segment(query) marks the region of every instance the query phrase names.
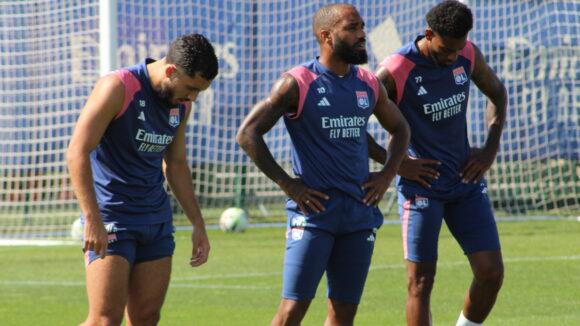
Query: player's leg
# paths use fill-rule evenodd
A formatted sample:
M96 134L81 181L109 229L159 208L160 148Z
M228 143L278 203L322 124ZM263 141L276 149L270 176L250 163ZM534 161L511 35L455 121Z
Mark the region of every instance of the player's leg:
M418 326L431 325L430 298L435 278L437 255L438 239L442 223L443 209L444 203L434 199L399 193L399 211L402 221L402 229L404 252L407 269L407 286L406 317L408 326Z
M471 285L465 297L463 309L463 315L469 320L478 323L482 323L487 317L491 311L494 305L503 281L503 266L501 250L493 250L491 251L482 251L469 254L468 256L474 275Z
M356 314L358 308L358 304L351 303L333 299L328 299L328 312L327 317L325 321L324 326L350 326L354 324L354 318Z
M86 268L86 284L89 306L89 310L87 318L81 326L107 326L120 325L122 322L124 309L126 302L129 276L131 267L129 262L124 257L113 255L109 255L102 259L98 258L91 262Z
M157 325L160 319L160 313L165 297L169 283L172 261L171 257L165 257L157 260L135 264L130 275L128 297L126 310L127 326L150 326Z
M279 308L270 325L273 326L288 325L299 325L304 317L307 311L311 301L314 297L319 283L326 268L334 240L334 236L326 231L310 228L295 227L288 231L284 267L282 299Z
M272 326L277 326L282 325L286 326L293 325L300 325L300 324L306 313L311 302L311 300L295 300L282 298L277 312L270 324Z
M430 308L430 298L434 283L436 271L436 262L423 263L406 260L407 274L407 290L406 313L407 325L411 326L428 325L432 325L432 320Z
M144 226L139 238L139 243L136 250L135 262L130 275L126 313L127 326L143 326L155 325L159 322L161 309L165 298L169 283L171 270L172 257L175 247L174 234L174 229L171 222L167 222L161 224Z
M497 227L486 192L486 186L483 181L479 188L468 194L461 200L446 207L446 221L450 230L460 244L470 262L473 273L473 279L470 287L465 297L462 313L467 323L482 323L492 310L503 281L504 270Z
M353 325L358 306L361 298L371 262L376 236L376 230L369 230L367 229L346 234L335 237L335 241L330 258L328 262L327 272L328 304L328 313L324 326L349 326Z

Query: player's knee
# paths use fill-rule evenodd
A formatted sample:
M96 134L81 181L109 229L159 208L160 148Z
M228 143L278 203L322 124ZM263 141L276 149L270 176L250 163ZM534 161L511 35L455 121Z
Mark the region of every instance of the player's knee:
M407 282L407 286L409 295L418 297L423 296L428 296L431 292L434 282L435 278L435 274L429 273L422 273L408 276Z
M496 266L496 265L490 266L483 268L478 269L474 274L475 279L478 283L493 287L499 289L503 283L504 273L503 265Z
M285 301L280 305L276 318L280 321L280 325L299 325L301 321L304 317L309 306L308 302L298 301Z
M328 319L338 325L352 325L357 311L358 305L350 303L343 302L335 300L330 300L328 310Z
M154 326L157 325L160 319L160 312L157 310L152 310L150 311L141 311L137 314L133 314L129 317L132 325Z

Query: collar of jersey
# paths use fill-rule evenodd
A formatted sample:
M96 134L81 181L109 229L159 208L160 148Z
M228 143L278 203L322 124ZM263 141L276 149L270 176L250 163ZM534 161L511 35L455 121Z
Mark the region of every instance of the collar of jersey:
M331 77L338 80L345 80L352 75L354 70L356 69L356 65L350 65L350 68L347 74L343 76L340 76L335 73L322 64L318 59L319 59L318 55L314 61L316 68L320 73L321 75L323 74Z

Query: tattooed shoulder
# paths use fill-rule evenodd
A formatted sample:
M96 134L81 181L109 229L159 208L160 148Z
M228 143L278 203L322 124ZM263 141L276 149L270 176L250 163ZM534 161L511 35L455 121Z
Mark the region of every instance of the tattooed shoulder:
M291 75L287 74L283 74L276 82L272 88L270 94L270 98L272 105L278 107L283 108L285 112L290 113L294 113L297 111L299 96L299 89L297 81Z

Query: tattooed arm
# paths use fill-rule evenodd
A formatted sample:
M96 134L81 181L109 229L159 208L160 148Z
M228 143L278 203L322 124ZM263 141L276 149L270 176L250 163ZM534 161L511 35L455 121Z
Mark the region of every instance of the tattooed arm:
M284 74L274 85L268 97L255 105L243 122L238 131L236 139L238 143L256 165L265 175L278 184L283 191L293 200L297 203L301 211L307 213L306 206L315 212L324 211L324 207L316 198L329 198L324 194L305 186L303 182L288 175L274 159L262 136L267 133L284 114L296 113L298 108L299 94L298 84L292 75Z

